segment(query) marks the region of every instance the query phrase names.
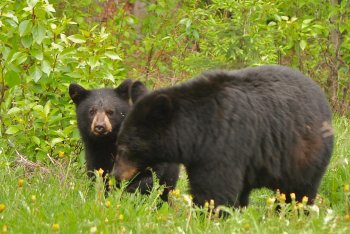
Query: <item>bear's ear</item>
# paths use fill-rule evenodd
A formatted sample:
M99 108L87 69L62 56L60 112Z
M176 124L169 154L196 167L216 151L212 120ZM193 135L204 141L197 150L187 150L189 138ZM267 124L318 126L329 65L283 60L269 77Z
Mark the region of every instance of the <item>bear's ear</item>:
M131 105L137 101L139 99L148 93L148 91L144 84L142 82L138 81L134 81L130 79L127 79L123 81L115 90L119 97L129 102L130 106Z
M133 81L134 80L128 79L127 79L123 81L115 90L118 96L123 99L126 100L128 99L129 87L132 85Z
M172 100L170 96L165 94L160 94L155 97L150 106L149 111L146 118L148 122L152 122L156 121L159 123L167 123L171 118L174 109L174 105Z
M69 94L71 98L75 104L79 104L87 95L90 92L78 84L72 83L69 87Z
M148 93L148 91L146 87L143 83L139 81L136 81L132 83L130 88L129 91L129 99L133 105L136 101L144 96Z

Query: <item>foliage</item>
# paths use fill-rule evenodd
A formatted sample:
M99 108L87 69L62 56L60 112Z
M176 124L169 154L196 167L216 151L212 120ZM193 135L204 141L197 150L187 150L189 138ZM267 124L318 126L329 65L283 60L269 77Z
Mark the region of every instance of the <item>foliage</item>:
M77 143L78 139L78 133L75 125L73 105L69 103L67 92L67 85L72 82L78 82L88 86L91 81L95 83L94 87L101 84L113 84L117 81L123 79L125 74L123 66L121 62L123 55L113 43L105 29L97 24L87 30L81 29L73 34L69 35L65 33L69 25L76 25L76 23L65 17L58 18L54 17L55 10L52 4L45 0L28 0L27 2L21 1L1 1L0 6L1 17L0 22L1 28L0 67L2 87L8 86L8 91L2 93L1 106L1 116L0 135L3 139L2 146L9 145L27 155L34 160L45 160L48 156L57 157L59 151L78 154L81 148Z

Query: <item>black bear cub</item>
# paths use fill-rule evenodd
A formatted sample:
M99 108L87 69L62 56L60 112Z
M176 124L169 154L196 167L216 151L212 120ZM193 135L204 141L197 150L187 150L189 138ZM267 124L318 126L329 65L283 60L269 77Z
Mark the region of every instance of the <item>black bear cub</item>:
M295 193L297 201L301 201L303 196L309 196L309 203L313 202L323 175L331 158L333 143L333 133L331 125L331 112L325 96L317 84L296 70L281 66L263 66L231 71L214 71L205 73L194 79L177 86L162 89L146 95L143 99L136 103L133 109L126 118L118 136L118 151L112 174L118 178L128 180L139 171L160 162L183 163L188 175L190 188L195 204L202 205L213 198L215 205L247 206L251 189L265 187L274 190L278 189L285 194Z
M127 79L121 83L116 89L109 88L105 88L88 90L77 84L71 84L69 87L69 94L76 106L77 120L78 126L82 140L84 144L88 175L93 178L94 176L94 170L103 169L103 176L110 172L113 166L115 156L117 151L116 147L117 135L121 125L125 117L134 103L148 92L146 87L140 82ZM162 200L166 200L169 190L174 188L178 179L179 167L177 164L171 164L161 163L154 166L153 168L159 179L160 184L167 186L162 196ZM142 193L147 193L153 184L152 173L148 170L143 170L127 188L127 191L132 192L139 188Z

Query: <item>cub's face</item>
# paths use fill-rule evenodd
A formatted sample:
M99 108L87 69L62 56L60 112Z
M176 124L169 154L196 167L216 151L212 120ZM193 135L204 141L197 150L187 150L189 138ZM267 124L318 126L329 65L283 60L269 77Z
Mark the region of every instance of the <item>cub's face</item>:
M78 125L80 131L95 137L101 137L106 136L110 134L116 135L119 128L129 109L128 102L120 98L117 94L114 89L101 89L97 90L90 90L86 98L78 104L76 109L77 113L77 117Z
M79 129L82 137L97 138L107 137L111 135L116 136L122 122L130 109L132 103L136 101L147 93L147 89L141 82L129 80L126 80L115 89L107 88L88 90L84 89L82 86L75 84L71 84L69 88L69 94L76 106L77 120Z

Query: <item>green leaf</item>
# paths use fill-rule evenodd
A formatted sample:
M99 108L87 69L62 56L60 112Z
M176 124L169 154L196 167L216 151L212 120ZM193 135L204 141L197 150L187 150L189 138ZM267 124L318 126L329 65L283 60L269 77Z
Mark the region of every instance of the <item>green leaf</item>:
M41 61L42 59L43 61L43 56L44 58L43 53L41 50L35 50L33 49L31 53L33 57L37 58L36 59Z
M88 64L91 68L92 70L96 67L100 65L100 64L97 57L95 56L90 56L87 63L88 63Z
M34 39L36 43L40 45L42 42L45 36L45 27L40 23L36 24L32 29L32 31L33 39Z
M52 12L56 12L52 4L46 4L45 7L45 11L49 13Z
M5 82L10 88L18 85L22 82L21 81L19 73L16 72L11 70L12 71L8 71L5 75Z
M83 36L79 34L75 34L75 35L68 36L67 38L71 41L78 44L85 43L86 41L86 40Z
M20 129L16 126L10 126L6 131L5 133L11 135L17 133Z
M49 115L51 107L51 101L49 101L45 104L44 108L44 112L46 117Z
M47 60L43 60L41 64L41 70L46 74L49 76L51 72L52 68L50 64Z
M299 44L300 48L303 50L306 48L307 44L308 43L304 40L301 40Z
M32 35L27 35L23 37L22 36L21 41L22 45L26 48L30 48L31 44L32 46L33 40Z
M122 58L116 53L112 51L109 51L105 52L105 55L111 59L114 60L118 60L122 61Z
M71 73L66 73L67 76L74 78L81 78L82 77L81 74L80 74L76 72L69 72Z
M15 114L21 111L21 109L17 107L14 107L10 109L7 113L7 115L10 115Z
M34 82L38 82L42 76L42 72L39 67L35 66L31 68L30 71L30 76L33 78Z
M22 21L19 25L19 34L21 37L30 33L31 31L32 25L32 21L30 20L26 20Z
M54 147L56 144L61 142L65 140L62 138L55 138L53 139L52 140L50 144L51 147Z
M27 60L28 56L26 53L21 53L21 54L16 60L18 65L22 64L23 63Z
M31 138L33 142L37 145L40 145L40 139L38 137L34 136L31 137Z

